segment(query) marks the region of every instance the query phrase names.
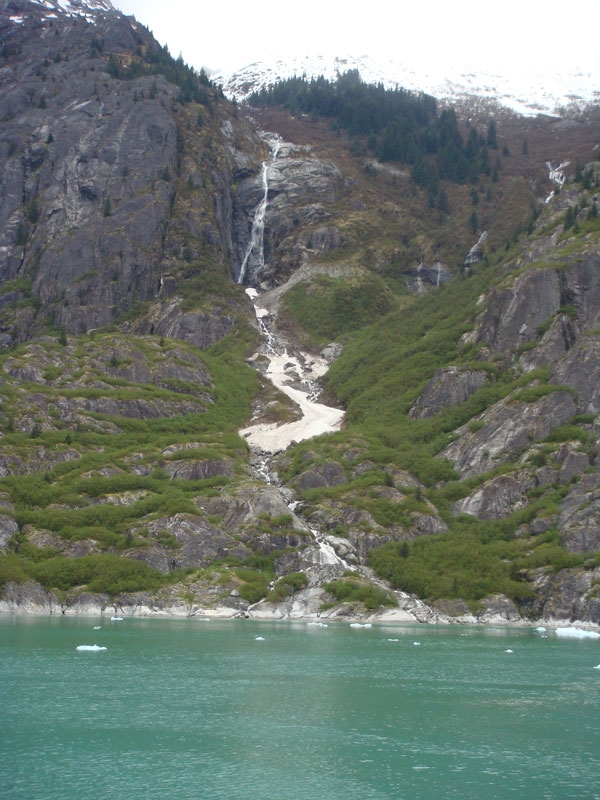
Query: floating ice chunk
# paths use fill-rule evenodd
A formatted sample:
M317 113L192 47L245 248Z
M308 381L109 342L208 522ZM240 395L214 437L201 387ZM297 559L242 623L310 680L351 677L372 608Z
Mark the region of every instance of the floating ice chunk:
M350 627L357 628L370 628L373 626L369 623L363 623L365 624L359 623L350 623Z
M414 641L413 644L413 646L421 646L421 643L417 641Z
M263 641L265 640L264 637L258 636L256 636L255 639L257 641Z
M514 651L511 649L507 649L506 648L505 653L510 654L512 654Z
M599 670L600 670L600 664L599 664L595 666L594 669Z
M555 630L555 635L561 638L580 639L600 639L600 633L581 629L576 627L560 627Z
M307 625L309 626L320 627L324 628L328 627L327 623L319 622L308 622Z
M104 651L108 648L104 646L99 646L94 644L95 645L80 645L76 647L76 651Z
M397 638L388 638L387 641L392 642L397 642L400 640Z
M100 630L101 628L101 626L95 626L94 625L93 630Z
M111 617L111 621L123 621L123 617L113 616Z
M547 631L547 629L543 626L539 626L534 629L534 631L540 633L546 633Z

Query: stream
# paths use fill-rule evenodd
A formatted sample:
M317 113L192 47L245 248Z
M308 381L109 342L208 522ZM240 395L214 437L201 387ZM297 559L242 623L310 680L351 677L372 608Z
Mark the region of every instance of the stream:
M278 335L269 308L269 291L261 295L253 286L247 286L246 291L254 306L257 324L262 334L261 347L253 358L269 359L265 374L275 387L288 396L299 407L301 418L288 423L261 423L249 426L239 431L248 444L252 454L252 462L255 473L260 480L273 485L279 484L271 469L270 463L273 456L286 450L291 444L340 429L344 418L344 411L319 403L320 387L317 380L327 372L329 365L327 358L306 353L297 349L289 353L287 343ZM263 196L254 213L250 237L238 277L238 283L250 283L253 277L259 275L264 265L264 235L269 189L269 167L277 159L282 142L278 135L264 134L271 147L272 160L263 162L262 169ZM308 525L316 546L305 549L303 556L316 568L328 567L339 573L345 569L356 569L336 553L331 539ZM297 513L298 503L294 500L288 505L293 514Z

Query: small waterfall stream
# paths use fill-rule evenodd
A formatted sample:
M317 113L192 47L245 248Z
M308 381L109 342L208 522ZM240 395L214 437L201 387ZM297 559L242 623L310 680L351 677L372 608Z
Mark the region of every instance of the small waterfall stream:
M266 374L273 384L295 402L303 413L301 419L280 426L275 423L257 424L240 431L240 435L247 440L252 452L251 462L255 474L267 484L279 486L277 477L270 467L272 456L286 449L291 443L339 429L345 412L317 403L320 392L317 380L328 369L328 362L323 358L298 351L293 354L288 353L286 345L277 335L272 326L269 311L256 289L250 286L245 290L254 304L257 324L263 336L263 341L260 354L270 359ZM250 237L238 277L239 284L259 274L264 264L264 232L269 190L269 168L277 159L282 142L278 136L269 136L272 156L271 161L262 162L263 197L255 211ZM328 568L339 574L345 569L356 568L340 557L328 539L316 529L308 526L316 544L304 550L303 557L310 561L311 569ZM295 515L298 504L292 501L288 506Z
M272 159L262 163L262 174L263 196L255 211L251 230L251 234L237 280L238 284L244 284L249 264L251 257L257 265L259 271L264 265L264 234L265 218L268 202L269 182L268 184L269 167L276 161L281 145L281 140L279 136L274 135L266 137L270 144Z

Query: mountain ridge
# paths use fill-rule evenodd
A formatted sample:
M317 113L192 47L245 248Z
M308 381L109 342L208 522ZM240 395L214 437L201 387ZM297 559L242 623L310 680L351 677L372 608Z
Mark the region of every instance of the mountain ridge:
M308 56L258 61L236 70L215 73L212 77L223 86L226 93L239 101L246 100L252 92L290 77L303 75L310 79L323 75L327 80L335 80L338 74L357 69L366 83L382 84L387 88L403 88L417 93L423 92L445 102L485 103L503 107L523 116L546 114L559 116L579 112L600 100L600 89L593 69L574 68L568 72L545 64L541 66L533 65L526 74L483 70L475 65L460 67L451 64L437 65L432 61L419 63L390 59L382 60L368 56L347 55L343 56Z

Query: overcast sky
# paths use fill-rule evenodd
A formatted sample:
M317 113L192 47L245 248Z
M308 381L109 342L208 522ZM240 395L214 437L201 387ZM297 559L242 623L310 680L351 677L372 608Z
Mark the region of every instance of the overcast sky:
M557 61L597 72L600 85L600 59L597 36L600 29L600 0L578 0L568 3L551 0L505 0L501 3L463 0L366 0L351 7L349 0L298 0L292 3L281 0L242 1L194 0L112 0L113 5L149 27L161 44L167 44L173 57L181 54L188 64L213 70L231 70L271 56L352 55L390 56L409 63L433 62L455 66L469 65L509 73L546 62L556 69Z

